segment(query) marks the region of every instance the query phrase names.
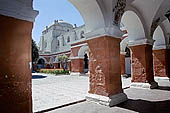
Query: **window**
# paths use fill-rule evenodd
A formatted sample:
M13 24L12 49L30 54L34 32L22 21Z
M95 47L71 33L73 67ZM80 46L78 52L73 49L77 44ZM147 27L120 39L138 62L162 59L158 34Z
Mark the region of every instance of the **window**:
M84 31L81 31L80 36L81 38L85 38L84 35Z
M70 40L70 37L68 36L67 41L69 44Z
M60 45L60 41L58 39L57 44L59 47Z
M62 45L65 46L64 37L63 35L62 38Z

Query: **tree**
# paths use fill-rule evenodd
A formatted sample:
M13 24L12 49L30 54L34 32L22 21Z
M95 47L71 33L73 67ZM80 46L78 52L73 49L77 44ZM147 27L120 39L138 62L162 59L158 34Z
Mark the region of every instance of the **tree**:
M32 62L36 62L39 57L39 51L37 46L34 40L32 38Z
M68 57L65 55L60 55L58 58L58 60L60 63L63 70L65 71L67 68Z

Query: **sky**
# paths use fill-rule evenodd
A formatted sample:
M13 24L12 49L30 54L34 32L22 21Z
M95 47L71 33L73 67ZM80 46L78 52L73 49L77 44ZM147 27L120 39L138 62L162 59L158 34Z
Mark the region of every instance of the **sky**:
M38 45L40 38L40 37L42 34L42 32L45 28L47 26L53 22L55 20L61 20L61 19L74 25L75 24L77 24L77 26L83 25L84 23L84 22L80 14L76 8L67 0L33 0L34 2L33 4L34 10L38 10L39 11L39 15L37 16L34 24L33 33L32 35L34 40L35 40Z

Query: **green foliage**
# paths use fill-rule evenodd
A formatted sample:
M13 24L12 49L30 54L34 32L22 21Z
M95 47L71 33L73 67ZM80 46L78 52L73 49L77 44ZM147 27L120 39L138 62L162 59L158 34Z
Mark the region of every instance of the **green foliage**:
M41 72L39 73L52 74L58 75L63 74L69 74L69 70L51 70L43 69L39 71Z
M59 63L60 62L64 62L68 61L68 57L65 55L61 55L63 56L58 56Z
M65 55L62 55L58 56L58 61L60 62L61 66L65 72L66 68L65 70L65 64L69 63L68 62L68 57Z
M34 40L32 38L32 62L36 62L39 57L39 51L37 46Z

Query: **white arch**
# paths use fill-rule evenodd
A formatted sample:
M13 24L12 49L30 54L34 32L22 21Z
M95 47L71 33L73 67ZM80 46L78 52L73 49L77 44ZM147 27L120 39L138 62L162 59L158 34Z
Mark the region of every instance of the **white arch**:
M83 46L79 49L78 56L79 57L84 58L84 55L87 50L88 52L88 46Z
M123 23L128 32L128 35L129 41L132 41L145 39L146 36L145 33L143 25L140 19L136 13L132 11L126 11L122 17L121 23Z
M46 65L47 61L43 56L40 56L37 61L37 62L41 59L43 59L45 62Z
M126 38L121 41L120 46L120 52L125 52L126 48L128 45L129 40L127 36Z
M166 45L169 45L170 39L170 23L168 19L164 20L160 25L160 26L164 32L165 39L166 41Z
M153 49L166 49L166 39L163 31L161 27L159 25L154 32L153 37L154 41L155 40L154 44Z
M116 0L69 0L78 10L83 18L84 21L86 26L86 32L85 37L88 38L92 38L94 37L106 35L111 36L118 37L122 37L122 33L119 28L119 27L114 25L113 20L113 9L115 6L117 2Z

